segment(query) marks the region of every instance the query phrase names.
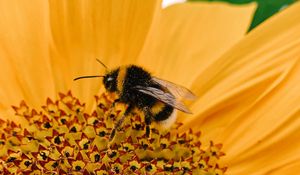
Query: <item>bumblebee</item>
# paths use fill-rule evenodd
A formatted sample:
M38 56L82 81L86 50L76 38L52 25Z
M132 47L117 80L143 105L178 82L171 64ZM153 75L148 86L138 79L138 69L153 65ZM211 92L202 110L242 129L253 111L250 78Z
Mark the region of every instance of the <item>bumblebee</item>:
M158 78L152 75L141 67L134 65L130 65L118 67L110 71L99 59L96 60L106 68L106 74L102 76L101 75L91 76L83 76L73 79L76 80L86 78L103 77L103 82L104 86L108 92L113 92L117 94L119 98L114 101L113 104L118 102L127 104L128 106L120 120L118 120L113 129L110 136L110 141L114 138L116 130L120 128L126 116L132 112L135 107L144 113L146 128L146 136L149 137L150 133L150 124L153 122L164 122L168 120L175 120L176 113L175 109L191 114L191 112L179 99L185 99L194 100L196 97L191 91L182 86L173 83L169 81Z

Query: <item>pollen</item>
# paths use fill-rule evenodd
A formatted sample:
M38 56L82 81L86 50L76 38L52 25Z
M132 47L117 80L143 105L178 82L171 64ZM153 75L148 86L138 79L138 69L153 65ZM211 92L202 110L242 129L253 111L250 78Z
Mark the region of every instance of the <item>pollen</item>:
M95 96L95 109L91 112L85 112L85 104L71 94L71 91L64 94L60 93L58 100L47 99L45 105L39 110L30 108L23 100L19 106L13 106L16 115L27 120L29 126L24 126L8 120L0 120L0 174L204 174L224 174L227 168L219 163L221 158L225 155L222 151L222 144L216 144L212 141L206 145L201 142L201 133L190 130L183 133L177 133L178 129L182 124L176 123L168 130L162 130L159 126L151 125L151 133L149 137L146 137L143 115L137 111L127 116L122 126L117 132L113 140L109 140L110 134L115 123L123 114L126 108L124 104L112 105L115 96L105 93Z

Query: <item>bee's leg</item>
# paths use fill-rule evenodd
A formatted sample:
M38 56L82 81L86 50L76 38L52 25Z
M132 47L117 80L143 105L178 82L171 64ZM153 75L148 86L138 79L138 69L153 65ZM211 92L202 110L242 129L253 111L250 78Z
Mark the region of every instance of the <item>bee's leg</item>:
M152 116L151 111L150 113L149 108L146 108L144 111L145 117L146 131L146 137L149 137L150 135L150 127Z
M150 128L151 120L147 118L146 119L146 136L149 137L150 135Z
M111 133L109 141L110 139L110 141L114 138L116 130L120 128L120 127L124 121L125 117L132 111L133 107L132 105L129 105L121 118L121 119L118 120L114 126L114 127Z

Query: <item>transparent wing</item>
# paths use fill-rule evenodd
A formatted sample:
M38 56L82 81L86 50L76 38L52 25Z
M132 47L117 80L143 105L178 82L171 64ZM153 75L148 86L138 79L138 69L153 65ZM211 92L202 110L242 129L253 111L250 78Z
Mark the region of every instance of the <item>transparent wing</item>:
M158 84L166 88L172 94L177 98L181 98L189 100L195 100L197 97L191 91L184 87L171 82L166 80L161 79L156 77L152 77L152 80Z
M135 89L138 90L138 91L151 96L157 99L162 102L167 104L183 112L191 114L191 111L181 102L177 100L176 101L176 97L168 92L163 91L163 90L152 87L148 87L136 86Z

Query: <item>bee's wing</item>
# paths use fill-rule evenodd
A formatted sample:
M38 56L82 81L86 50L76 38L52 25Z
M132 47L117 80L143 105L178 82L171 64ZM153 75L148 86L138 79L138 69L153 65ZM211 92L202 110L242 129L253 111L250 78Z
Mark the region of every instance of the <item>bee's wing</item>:
M161 79L156 77L152 77L152 81L153 81L158 84L167 89L172 94L177 98L181 98L189 100L194 100L198 97L191 92L191 91L184 87L171 82L166 80Z
M191 114L191 111L181 102L176 99L176 97L168 92L166 92L160 89L148 86L149 87L136 86L135 89L138 90L138 91L151 96L157 99L162 102L167 104L183 112Z

